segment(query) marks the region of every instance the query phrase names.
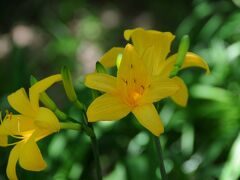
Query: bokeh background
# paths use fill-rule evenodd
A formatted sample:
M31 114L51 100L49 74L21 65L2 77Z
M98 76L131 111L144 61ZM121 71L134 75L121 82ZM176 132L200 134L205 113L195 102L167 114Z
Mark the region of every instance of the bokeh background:
M94 70L96 61L109 49L114 46L123 46L127 43L123 38L123 31L130 28L141 27L163 31L170 31L177 36L171 50L176 52L179 40L184 34L189 34L191 38L191 51L200 54L209 63L211 74L206 76L202 70L196 69L186 70L180 73L188 86L190 95L188 106L184 108L179 107L169 100L164 101L160 114L165 123L165 133L160 137L164 151L164 160L169 179L192 180L210 180L214 179L229 180L234 180L240 177L240 70L240 0L171 0L167 1L161 0L144 1L91 0L23 0L0 0L0 107L3 112L10 108L6 100L6 96L20 87L28 88L30 75L33 75L39 79L60 72L61 65L67 65L71 68L75 86L80 100L88 104L92 100L89 92L83 84L83 75ZM132 115L123 120L115 122L106 122L94 124L99 143L104 180L154 180L160 178L153 142L148 132L137 123ZM48 165L47 170L40 172L30 172L17 168L20 180L36 179L57 180L75 180L79 179L86 180L95 179L94 160L89 139L85 134L80 134L74 131L69 130L60 132L39 142L40 148ZM61 84L53 87L48 92L63 111L78 119L79 113L68 101ZM0 180L7 179L5 173L10 147L6 148L0 148Z

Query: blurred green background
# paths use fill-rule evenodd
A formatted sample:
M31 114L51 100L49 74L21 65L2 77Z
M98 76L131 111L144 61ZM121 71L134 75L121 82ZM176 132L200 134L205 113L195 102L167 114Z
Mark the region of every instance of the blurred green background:
M145 1L91 0L62 0L58 1L36 0L1 0L0 5L0 107L2 111L10 108L6 100L6 96L21 87L28 88L30 75L32 74L39 79L60 72L61 65L68 65L71 69L79 99L89 105L91 97L83 83L83 75L94 70L95 63L101 56L105 52L113 46L124 46L123 31L130 28L141 27L163 31L170 31L177 35L171 51L176 52L177 46L182 35L189 34L191 38L191 51L200 54L209 64L212 73L207 77L202 70L196 69L186 70L180 73L189 88L190 96L188 106L184 108L179 107L169 100L162 103L162 109L160 113L165 125L165 132L161 137L164 154L164 160L169 179L192 180L210 180L214 179L229 180L239 179L240 171L240 69L240 0L171 0L167 1L159 0ZM148 132L137 123L132 115L123 120L115 122L101 122L94 125L99 141L102 169L105 180L154 180L160 178L153 142ZM94 160L89 139L86 135L69 130L59 132L39 142L40 148L48 165L47 169L41 172L35 172L25 171L18 167L18 175L20 180L36 179L57 180L75 180L79 179L86 180L95 179ZM60 108L72 116L78 118L80 113L68 102L61 85L56 85L47 92L56 102ZM0 148L0 180L6 179L5 169L7 165L8 155L11 147L6 148Z

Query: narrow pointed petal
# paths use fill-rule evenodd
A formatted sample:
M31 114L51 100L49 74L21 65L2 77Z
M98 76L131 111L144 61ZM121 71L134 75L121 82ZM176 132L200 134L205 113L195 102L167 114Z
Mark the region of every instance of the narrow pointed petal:
M154 56L157 57L157 61L159 61L159 62L164 60L170 51L170 47L172 42L175 37L174 35L169 32L162 32L151 30L145 30L141 28L135 28L137 29L127 30L124 33L125 40L126 38L127 40L131 38L134 46L139 54L142 56L147 48L151 47L152 45L154 48Z
M128 44L127 44L124 51L122 60L118 71L117 78L117 86L121 89L127 88L131 89L135 87L138 84L144 85L148 84L148 83L150 76L150 75L146 68L144 63L140 58L135 49L132 45Z
M133 113L136 117L140 124L150 131L150 132L156 136L158 136L162 133L164 132L164 128L161 120L159 115L156 110L153 104L145 104L147 105L139 106L133 109Z
M30 118L26 116L20 115L9 115L8 117L4 119L4 120L0 126L0 134L13 135L21 135L25 132L30 131L36 128L35 124L34 123L33 119Z
M34 123L39 127L43 129L48 130L51 132L56 132L60 130L60 125L59 121L54 113L50 110L46 108L42 107L40 107Z
M56 74L58 75L53 75L42 80L33 85L29 90L30 101L32 105L35 110L38 110L39 106L39 99L40 93L44 92L45 91L51 86L55 83L62 80L62 78L60 74Z
M111 94L105 94L97 98L92 102L88 108L87 113L88 120L89 122L104 121L118 120L124 117L131 111L130 107L123 103L119 98L120 97L109 95Z
M186 55L184 62L181 68L182 69L188 68L191 67L197 67L205 69L207 74L210 72L208 65L204 59L196 54L189 52ZM168 76L172 70L176 62L177 54L173 54L175 55L170 56L159 69L159 73L163 75Z
M188 90L184 82L181 78L175 77L176 81L176 82L180 88L179 88L175 94L171 96L172 100L177 104L184 107L187 105L188 95Z
M47 165L46 164L38 147L36 143L33 138L30 138L27 142L23 144L22 149L19 156L19 162L21 167L27 170L34 171L40 171L46 168Z
M108 68L112 67L116 65L116 61L119 54L123 53L124 49L124 48L113 47L113 48L108 51L102 56L100 60L101 64L102 64L106 67Z
M180 88L179 82L178 78L171 78L173 79L167 78L163 78L159 76L155 76L152 81L150 85L145 91L145 92L142 97L139 101L139 104L146 104L155 102L159 101L164 98L174 95Z
M115 92L115 91L117 87L117 81L116 77L111 76L107 74L99 73L91 73L93 74L88 74L85 78L85 84L86 86L100 91L107 92L112 93L110 92Z
M24 115L30 116L34 116L35 113L31 105L25 90L23 89L25 88L22 88L11 94L7 97L8 101L12 108L16 110L18 112Z
M21 153L22 143L20 143L15 146L13 148L10 153L7 167L7 175L10 180L18 180L16 172L16 165L19 157L20 151Z
M156 53L156 48L154 46L150 46L152 47L147 48L143 54L142 60L143 60L149 73L152 75L157 75L160 61L159 58L159 53Z

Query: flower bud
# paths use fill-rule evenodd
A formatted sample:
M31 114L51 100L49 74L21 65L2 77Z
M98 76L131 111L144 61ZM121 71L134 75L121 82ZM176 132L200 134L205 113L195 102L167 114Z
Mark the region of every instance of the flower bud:
M64 88L68 98L71 102L75 102L77 100L77 96L74 89L72 82L72 80L69 68L65 66L63 66L61 70L61 73L62 75Z
M188 35L184 35L181 40L180 43L178 50L176 62L169 76L171 78L177 75L177 74L181 67L184 62L184 61L186 54L188 51L190 44L190 39Z
M69 100L74 103L74 105L80 109L85 110L85 106L78 100L76 93L73 86L72 81L71 74L69 68L65 66L63 66L61 70L62 77L63 79L63 83L66 94Z

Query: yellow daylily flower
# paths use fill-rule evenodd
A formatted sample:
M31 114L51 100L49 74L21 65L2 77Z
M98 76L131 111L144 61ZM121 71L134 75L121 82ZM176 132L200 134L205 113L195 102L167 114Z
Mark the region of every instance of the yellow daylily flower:
M157 111L154 106L153 103L176 93L178 89L182 86L182 81L179 81L179 78L171 78L152 75L145 63L139 56L135 49L132 45L128 44L124 49L121 63L116 77L107 74L99 73L93 73L86 76L85 85L93 89L101 91L105 93L93 101L88 108L87 112L88 120L89 122L117 120L122 118L131 112L133 113L141 125L142 125L154 134L154 135L159 136L164 130L162 123Z
M29 99L25 90L22 88L8 96L8 101L12 108L21 114L15 115L10 114L5 117L0 126L0 146L4 146L15 145L11 151L10 154L7 167L7 175L9 179L13 180L17 180L16 169L16 164L18 160L20 165L20 166L26 170L35 171L40 171L46 168L46 164L38 147L36 142L45 137L51 134L60 130L60 124L57 118L54 113L50 110L44 107L39 107L39 95L56 82L61 81L61 75L53 75L38 82L32 86L29 90ZM10 136L20 140L13 143L8 143L8 137Z
M168 32L161 32L153 30L145 30L142 28L137 28L135 29L127 30L123 33L126 40L130 40L131 39L134 46L137 52L141 58L145 63L150 72L154 75L160 75L164 77L168 77L173 68L173 67L176 62L177 54L174 54L168 57L167 57L170 51L171 44L175 37L172 33ZM184 62L181 68L182 69L190 67L199 67L205 69L209 74L209 68L207 64L204 59L197 55L191 52L187 52L185 57ZM110 67L115 66L118 53L122 53L123 48L113 48L105 54L104 54L100 61L105 67ZM180 89L174 94L171 97L176 103L182 106L186 106L188 97L188 93L187 88L183 81L179 77L179 81L182 81L182 85Z

